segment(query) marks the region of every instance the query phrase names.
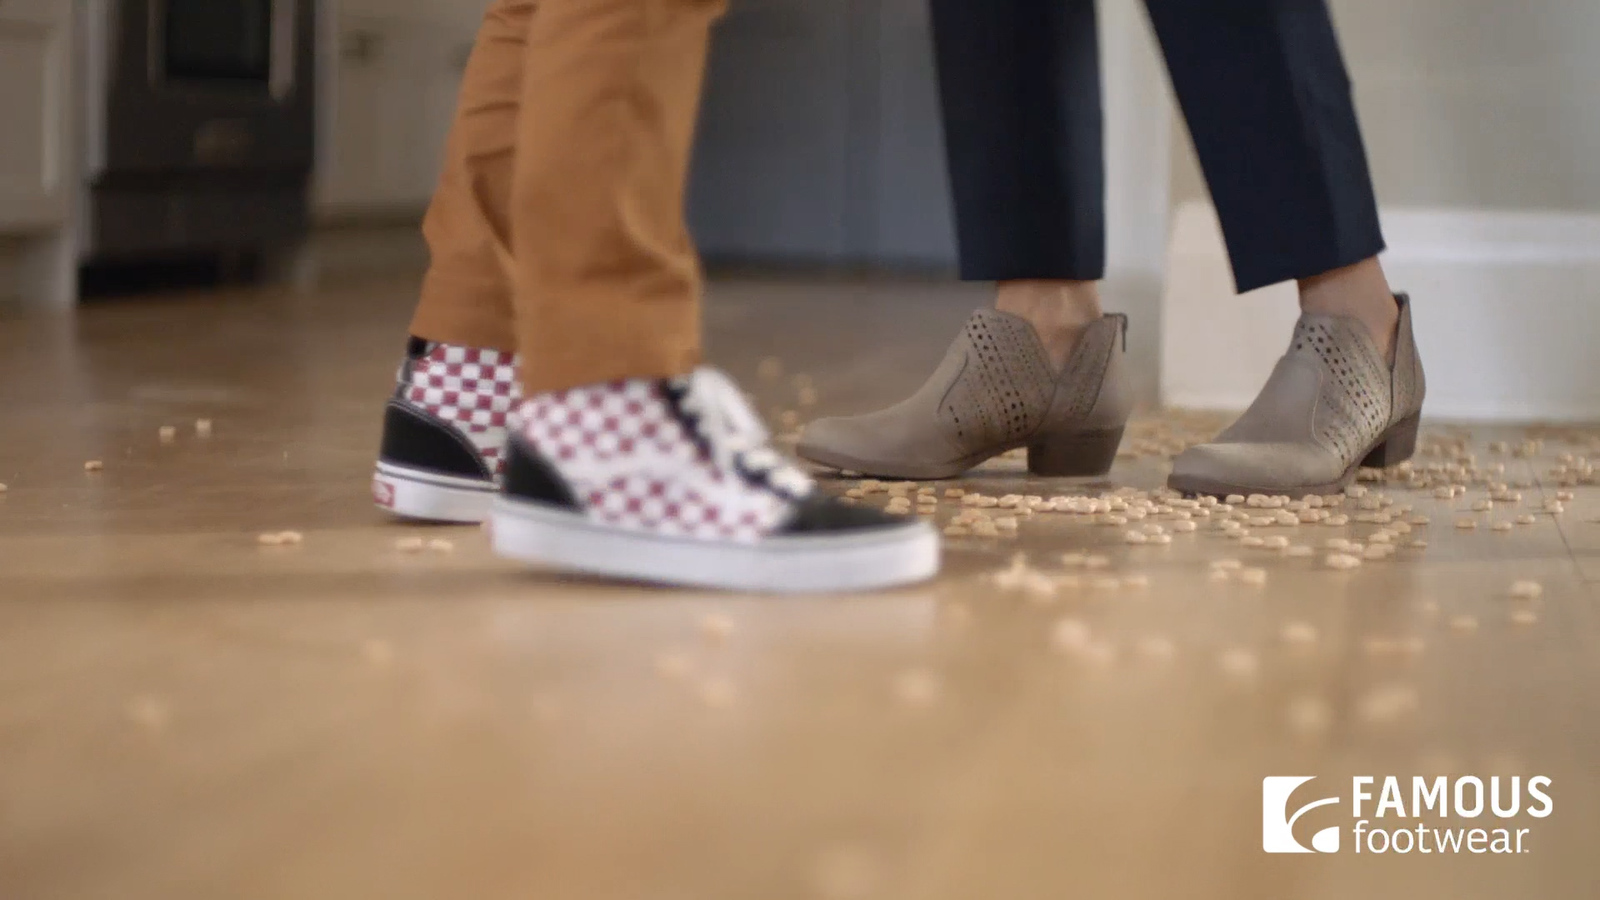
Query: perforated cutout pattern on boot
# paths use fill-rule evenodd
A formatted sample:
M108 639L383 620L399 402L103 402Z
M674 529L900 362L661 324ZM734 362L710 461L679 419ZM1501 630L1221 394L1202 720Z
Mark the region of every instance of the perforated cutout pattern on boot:
M1383 362L1369 340L1355 330L1359 325L1344 321L1318 318L1303 320L1297 325L1290 352L1316 354L1326 375L1314 423L1317 440L1341 459L1350 460L1363 453L1391 423L1392 401L1390 378Z
M1025 321L987 310L980 310L970 318L962 335L967 343L967 367L941 405L941 416L951 424L957 441L963 445L1008 443L1023 440L1039 428L1053 398L1054 376L1030 327Z

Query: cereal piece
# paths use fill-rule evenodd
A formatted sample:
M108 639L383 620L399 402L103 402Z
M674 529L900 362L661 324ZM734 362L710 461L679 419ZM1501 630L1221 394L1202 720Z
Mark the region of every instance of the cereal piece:
M704 636L713 643L721 644L726 642L733 634L736 627L734 622L728 616L717 614L708 614L701 619L700 628Z
M1429 516L1418 514L1410 516L1408 520L1410 525L1420 527L1427 526L1430 522Z
M1556 500L1562 502L1569 502L1573 500L1575 496L1573 492L1569 491L1558 491L1556 495Z
M362 643L362 655L367 663L376 667L385 667L392 663L395 656L393 646L388 641L377 638L369 638Z
M1406 545L1408 549L1419 550L1427 549L1429 545L1428 541L1421 539L1416 539L1411 541Z
M1259 671L1260 666L1257 656L1250 649L1236 648L1223 652L1218 659L1219 665L1224 674L1234 679L1243 681L1254 678Z
M1319 635L1315 627L1308 623L1296 621L1285 624L1280 632L1280 637L1285 643L1298 648L1306 648L1316 645L1319 640Z
M1173 532L1180 533L1192 533L1198 530L1198 524L1191 520L1181 520L1173 523L1171 527Z
M947 499L961 499L965 497L966 493L964 489L958 488L949 488L945 490L944 495Z
M1155 662L1168 662L1176 655L1176 646L1172 640L1163 636L1151 635L1140 638L1137 642L1135 648L1138 655L1143 658Z
M1477 521L1470 519L1463 518L1457 520L1455 524L1457 529L1462 530L1475 530L1477 527Z
M1265 549L1278 550L1282 550L1287 549L1290 543L1289 538L1282 536L1273 536L1265 539L1262 545Z
M0 483L0 494L4 494L9 490L8 486L4 483Z
M202 438L208 438L212 436L213 430L213 422L209 419L197 419L194 423L194 430L197 437Z
M170 710L167 704L159 698L147 695L142 695L130 699L125 706L125 714L134 724L151 731L163 730L170 720Z
M1513 583L1509 590L1510 596L1517 599L1529 600L1541 597L1543 593L1543 587L1539 582L1530 580L1520 580Z
M101 472L104 468L104 463L100 460L89 460L84 463L84 470L87 472Z
M1543 508L1545 512L1558 515L1564 512L1564 506L1560 501L1556 500L1546 501Z
M705 706L715 709L725 709L733 706L737 699L736 690L730 682L720 679L711 679L701 685L699 691L699 698Z
M1172 543L1173 537L1168 534L1163 533L1159 534L1149 535L1148 543L1154 545L1168 545Z
M1006 516L1004 517L998 517L993 520L993 524L996 529L1003 531L1017 531L1019 527L1019 521L1017 517L1013 516Z
M177 434L177 427L169 425L163 425L158 430L158 437L161 443L166 444L172 443L176 440Z
M1091 555L1085 558L1084 564L1086 568L1093 569L1099 569L1109 567L1111 563L1109 557L1102 555Z
M1246 499L1243 495L1231 494L1226 497L1224 502L1230 506L1237 506L1246 503Z
M1240 539L1242 546L1254 548L1261 548L1265 543L1265 539L1258 536L1245 536Z
M1326 557L1325 564L1330 568L1337 570L1349 570L1361 566L1361 558L1345 553L1334 553Z
M1519 609L1512 611L1509 615L1510 621L1514 624L1522 626L1529 626L1537 623L1538 619L1538 615L1534 610L1528 609Z
M797 392L797 402L799 406L806 407L813 406L817 403L818 397L816 390L812 387L806 386L800 388Z
M409 536L398 539L395 543L395 548L401 552L412 553L420 552L425 546L425 542L421 537L413 536Z
M1378 561L1386 558L1394 552L1394 548L1390 545L1382 544L1377 544L1365 548L1362 553L1362 558L1371 561Z
M1473 511L1482 512L1492 510L1493 506L1493 500L1480 500L1474 502L1471 507Z
M1240 570L1237 574L1238 579L1242 582L1249 585L1256 586L1264 585L1267 580L1267 572L1264 568L1254 567L1248 567Z
M1384 724L1394 722L1407 715L1415 712L1418 706L1418 696L1415 689L1407 685L1386 685L1374 689L1359 700L1357 704L1358 714L1366 721L1377 724Z
M1088 646L1092 640L1092 634L1087 624L1078 619L1062 618L1054 624L1051 634L1051 644L1057 651L1066 652L1079 651Z
M440 538L435 538L427 542L427 549L433 552L442 553L449 553L454 552L455 546L453 542L449 540Z
M934 673L924 669L912 669L901 673L895 677L893 685L894 696L901 703L912 708L928 708L938 701L940 693L940 682Z
M291 531L283 531L278 533L278 543L282 545L299 545L303 543L304 537L301 532L289 530Z
M1537 520L1532 514L1521 514L1516 517L1515 522L1516 524L1525 526L1535 524Z
M1298 735L1308 737L1322 734L1328 730L1333 720L1333 712L1326 702L1316 698L1305 697L1291 701L1287 711L1287 719L1290 729Z
M283 544L281 533L277 532L264 532L257 535L257 543L262 546L279 546Z
M1335 514L1323 519L1321 523L1323 525L1333 527L1341 527L1349 524L1349 516L1345 514Z
M1509 521L1500 521L1492 524L1492 530L1496 532L1509 532L1515 527L1513 523Z
M688 676L692 669L692 662L689 656L681 651L667 651L658 656L655 661L655 670L661 677L673 680L680 680Z

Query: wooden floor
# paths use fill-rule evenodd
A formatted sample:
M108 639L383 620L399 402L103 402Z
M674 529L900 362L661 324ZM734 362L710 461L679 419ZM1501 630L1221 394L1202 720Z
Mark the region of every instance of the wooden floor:
M1392 486L1382 490L1432 520L1409 535L1430 545L1340 573L1321 562L1326 538L1360 538L1378 525L1282 529L1319 550L1311 559L1243 547L1207 527L1162 546L1125 544L1122 532L1053 513L1023 518L1016 537L950 539L945 577L926 587L875 596L785 599L652 590L527 572L491 558L478 529L395 525L370 507L367 482L383 400L391 385L416 280L402 277L297 296L268 290L102 303L73 318L0 318L0 598L0 898L632 900L1242 898L1594 898L1600 890L1600 630L1600 489L1580 484L1563 512L1502 533L1489 526L1553 500L1560 455L1600 457L1590 434L1551 433L1531 457L1495 454L1491 441L1521 441L1521 430L1471 431L1480 467L1503 462L1506 482L1526 482L1518 508L1471 513L1481 487L1452 500ZM929 371L979 293L945 285L720 282L707 310L712 353L777 415L862 410L906 392ZM1350 775L1549 776L1553 815L1508 823L1528 830L1522 855L1358 854L1349 833ZM1262 777L1321 776L1293 805L1339 794L1341 805L1311 812L1294 833L1345 825L1341 853L1297 856L1262 852ZM1159 485L1162 461L1127 458L1106 483L1039 483L1003 460L962 484L991 494L1060 495ZM1127 584L1031 593L994 578L1022 550L1032 571L1061 574L1064 552L1103 553ZM1228 556L1265 569L1265 584L1212 580L1208 562ZM400 537L452 541L453 551L400 552ZM300 546L261 547L260 532L303 531ZM1543 585L1536 602L1508 598L1519 579ZM809 376L819 402L802 408L794 376ZM766 357L782 359L782 377L757 375ZM1489 814L1456 826L1506 827ZM964 508L946 501L940 524Z

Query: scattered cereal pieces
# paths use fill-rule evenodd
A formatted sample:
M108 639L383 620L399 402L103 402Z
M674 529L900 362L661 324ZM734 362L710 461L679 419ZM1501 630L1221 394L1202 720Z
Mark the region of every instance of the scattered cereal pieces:
M425 542L422 537L412 536L398 538L395 543L395 547L398 551L406 553L416 553L422 551L425 547Z
M1353 569L1361 565L1361 559L1347 553L1334 553L1326 557L1325 564L1330 568L1337 570L1348 570Z
M933 672L923 669L912 669L901 673L895 677L893 685L894 696L902 704L916 708L925 708L933 705L940 698L940 682Z
M164 425L158 429L158 436L161 443L166 444L172 443L176 440L177 434L176 426Z
M718 644L724 643L731 637L735 630L735 624L728 616L717 614L709 614L702 618L700 624L701 633L709 640Z
M194 424L194 430L197 437L204 438L208 438L212 436L213 432L213 422L209 419L197 419Z
M1520 580L1513 583L1509 590L1510 596L1517 599L1536 599L1543 595L1543 586L1539 582L1530 580Z
M104 463L100 460L89 460L84 463L84 470L87 472L101 472L104 468Z

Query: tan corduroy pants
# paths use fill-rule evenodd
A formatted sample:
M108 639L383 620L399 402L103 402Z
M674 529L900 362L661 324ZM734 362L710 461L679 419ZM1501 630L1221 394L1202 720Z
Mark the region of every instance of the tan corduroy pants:
M430 340L520 352L525 390L532 393L632 377L681 375L700 363L699 262L684 222L684 192L711 26L724 10L727 0L495 0L484 21L467 68L441 180L423 225L432 258L411 333Z

